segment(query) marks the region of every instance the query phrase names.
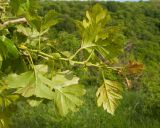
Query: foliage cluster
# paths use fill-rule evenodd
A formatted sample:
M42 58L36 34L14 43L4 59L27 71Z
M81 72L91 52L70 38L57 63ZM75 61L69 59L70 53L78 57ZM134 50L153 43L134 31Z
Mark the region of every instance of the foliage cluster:
M27 101L31 107L35 107L42 103L53 103L52 106L57 114L61 116L66 116L70 111L75 112L83 103L82 97L86 91L80 82L80 76L76 75L76 69L86 69L87 71L94 70L98 71L100 75L98 78L100 86L97 90L96 94L97 98L97 106L102 106L109 113L113 115L119 104L120 99L122 99L122 85L117 81L107 78L108 72L111 71L111 73L115 71L126 79L128 87L129 85L127 76L137 74L143 70L143 65L136 62L129 62L129 64L124 66L119 63L118 60L119 55L123 53L124 38L117 26L110 24L110 16L108 11L104 9L98 4L95 5L86 12L85 17L82 21L78 20L74 21L77 27L77 35L79 35L79 40L80 44L77 49L73 49L74 47L68 49L64 49L56 44L63 40L59 37L67 34L65 32L61 33L57 37L53 38L49 30L54 26L63 20L55 10L41 11L41 1L35 0L36 1L28 0L14 0L8 1L6 0L1 2L0 7L1 7L0 42L0 98L1 111L0 122L0 126L5 128L8 127L8 117L11 112L10 109L16 107L16 102L20 100ZM70 35L72 44L72 39L77 39L71 36ZM76 43L74 48L77 48ZM58 30L56 34L59 34Z
M160 69L159 65L160 59L160 19L160 1L152 1L148 2L100 2L102 6L106 8L110 13L113 20L109 23L121 27L126 39L125 54L121 58L121 64L134 59L138 61L143 62L145 66L145 70L142 76L139 80L135 78L132 82L133 88L140 93L143 102L141 102L143 106L141 109L142 114L149 116L156 119L160 117L159 112L160 108L159 107L160 95L159 84L160 86L159 75ZM74 18L73 17L80 19L85 15L85 10L97 2L68 2L70 3L64 2L59 2L55 3L47 1L49 2L46 4L49 8L51 7L55 8L57 11L65 15L71 22ZM63 30L68 32L76 34L75 31L75 27L70 23L65 24L63 21L60 25L65 26ZM60 26L57 26L57 29L62 30ZM68 11L63 11L66 9ZM59 10L56 9L59 8ZM71 8L70 9L65 8ZM74 10L74 15L73 13Z
M84 127L132 127L156 127L159 125L157 120L160 116L159 113L160 107L159 82L160 41L160 24L159 17L160 19L159 3L141 2L135 3L125 2L127 3L111 2L101 2L102 6L110 11L108 12L99 5L92 7L96 2L52 2L50 1L40 2L29 0L11 0L10 6L6 3L0 5L2 9L0 12L1 19L0 42L0 65L1 69L0 76L1 82L0 101L2 108L0 124L1 127L7 124L8 119L7 117L12 110L18 108L12 117L12 127L20 128L24 124L24 128L35 127L61 127L77 127L77 125ZM110 115L103 112L101 108L95 108L96 100L99 106L103 106L112 115L117 107L119 101L122 97L122 86L117 81L126 82L127 88L135 91L124 94L124 100L118 109L115 117L111 117ZM87 94L84 105L79 113L70 113L69 116L63 118L61 122L56 123L57 119L71 111L76 111L83 101L80 98L86 91L81 84L86 85L87 90ZM134 74L141 72L143 65L131 61L127 64L128 61L133 59L145 63L145 71L142 77ZM29 105L23 102L18 101L26 101L32 106L40 106L30 109ZM20 19L17 24L10 22L15 20ZM123 34L127 40L124 48L124 39ZM96 91L97 92L98 101L95 96ZM115 77L119 74L124 77ZM95 118L92 121L90 118L91 116ZM148 124L144 123L145 120L148 120ZM113 20L110 19L110 13ZM121 27L123 32L119 31ZM151 121L150 118L156 118ZM126 125L126 119L129 120ZM101 85L98 89L97 85Z

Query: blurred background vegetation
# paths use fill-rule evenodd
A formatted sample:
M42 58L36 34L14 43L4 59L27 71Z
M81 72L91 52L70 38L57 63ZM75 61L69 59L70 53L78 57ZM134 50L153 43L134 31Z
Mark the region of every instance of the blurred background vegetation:
M55 113L52 105L47 103L39 106L35 108L30 108L28 104L23 102L18 102L18 109L13 113L11 118L12 124L12 128L159 128L160 126L160 2L100 2L100 4L110 12L112 18L112 22L111 24L120 26L122 32L125 36L126 40L125 54L121 58L122 62L126 62L133 59L141 62L145 64L145 69L142 75L137 77L133 79L132 84L132 89L124 91L124 98L114 116L112 116L103 110L104 109L96 107L96 98L95 93L97 88L97 83L100 83L95 79L98 77L98 73L96 71L90 72L86 72L77 70L77 74L82 78L82 84L84 84L88 92L84 98L85 102L78 112L74 113L70 113L67 117L61 118ZM42 8L40 12L42 15L49 10L54 9L58 12L61 18L63 19L60 24L50 30L49 36L56 40L56 47L57 47L63 50L74 52L73 50L79 47L80 44L78 34L75 32L76 28L74 23L75 19L81 20L85 14L85 11L91 7L96 2L52 2L49 0L41 3ZM114 76L107 76L113 79L115 79ZM90 77L91 72L94 76Z

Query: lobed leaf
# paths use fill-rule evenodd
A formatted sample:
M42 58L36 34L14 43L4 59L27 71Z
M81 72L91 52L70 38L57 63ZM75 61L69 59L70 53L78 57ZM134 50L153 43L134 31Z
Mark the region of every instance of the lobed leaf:
M52 11L48 11L48 12L44 17L42 25L42 31L43 31L50 28L51 27L55 25L59 22L59 19L57 17L57 13L55 11L51 10Z
M19 75L15 74L9 75L6 80L6 82L8 86L9 90L13 88L18 90L14 93L16 93L20 94L25 97L30 97L35 96L39 98L43 98L51 100L54 100L54 102L58 112L59 112L61 116L65 116L69 111L76 111L80 105L82 105L83 102L79 98L85 94L85 90L84 90L83 86L82 86L78 84L79 78L75 76L69 71L67 71L59 73L50 80L42 75L41 72L45 71L44 70L40 70L40 67L44 67L45 69L44 65L40 65L35 67L36 72L32 71L30 71L23 73ZM29 100L28 103L32 105L30 106L35 106L39 104L41 102L33 100Z
M35 73L34 71L29 71L24 73L23 73L19 75L13 74L8 76L8 79L7 77L6 81L8 85L8 88L15 88L18 90L15 93L21 94L22 96L27 97L35 96L37 97L49 99L53 99L53 94L50 88L50 87L52 83L50 80L43 76L39 73Z
M55 106L60 114L61 116L65 116L69 111L75 111L79 108L78 107L82 105L83 101L79 99L79 98L85 94L85 90L82 85L80 85L78 84L79 78L70 74L64 73L60 74L56 74L58 75L54 76L52 80L54 84L53 85L54 91L55 89L54 96L54 100Z
M102 86L98 88L97 93L96 91L96 95L98 98L97 103L99 107L102 106L103 106L104 110L107 110L107 112L113 115L119 103L119 100L122 99L122 95L121 94L122 90L121 86L118 85L120 84L114 81L109 80L105 80Z
M111 62L115 60L115 56L116 58L123 50L123 42L122 42L124 38L123 37L119 32L119 28L114 26L109 26L108 24L110 20L110 16L109 13L98 4L97 4L91 8L91 10L86 12L86 18L82 21L77 21L76 23L82 38L81 50L82 49L86 49L84 50L89 51L94 50L94 53L96 56L101 55L101 57Z

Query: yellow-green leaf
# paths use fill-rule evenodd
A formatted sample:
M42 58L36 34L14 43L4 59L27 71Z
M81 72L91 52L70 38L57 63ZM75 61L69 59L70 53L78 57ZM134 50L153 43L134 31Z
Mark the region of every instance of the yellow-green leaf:
M122 99L122 94L121 96L122 89L118 82L113 81L109 80L105 80L105 81L98 89L96 93L96 95L98 98L97 103L99 107L102 106L103 106L104 110L107 110L107 112L113 115L119 103L119 100Z
M77 26L82 39L81 48L81 49L85 49L87 52L91 50L94 50L94 54L101 60L99 56L101 55L102 58L109 61L110 63L114 62L114 58L118 56L121 52L122 53L124 37L121 34L118 27L112 26L109 25L110 17L110 16L107 10L103 9L99 4L95 4L90 10L86 12L86 18L81 21L76 21ZM98 55L97 53L98 51Z
M27 102L28 102L30 106L35 107L39 105L43 100L30 99L28 99Z

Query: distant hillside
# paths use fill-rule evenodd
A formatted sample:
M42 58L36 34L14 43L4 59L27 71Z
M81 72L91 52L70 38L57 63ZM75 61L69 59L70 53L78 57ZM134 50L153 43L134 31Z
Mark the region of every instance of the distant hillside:
M101 4L107 9L108 9L113 19L112 24L119 25L122 31L126 38L126 45L132 46L126 52L126 61L134 59L143 62L145 65L145 71L142 78L138 82L136 81L134 86L140 86L145 93L146 103L150 109L154 111L156 114L160 113L160 106L157 104L160 104L160 67L160 10L160 2L98 2ZM97 2L48 2L43 4L44 10L42 11L43 13L49 9L54 9L60 13L63 20L56 28L57 30L66 31L73 34L76 28L74 22L75 19L81 19L85 15L85 11L91 6Z

